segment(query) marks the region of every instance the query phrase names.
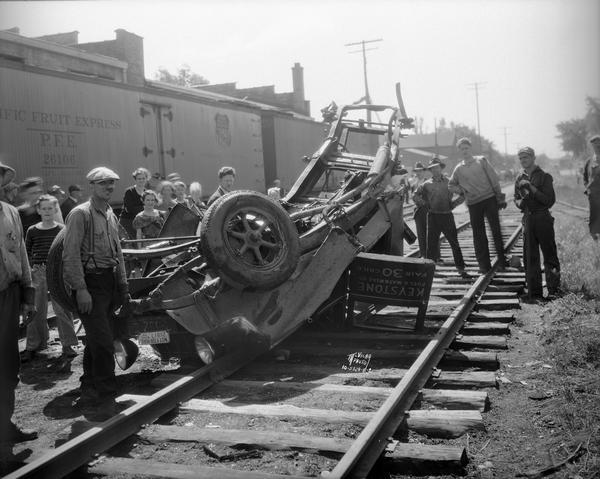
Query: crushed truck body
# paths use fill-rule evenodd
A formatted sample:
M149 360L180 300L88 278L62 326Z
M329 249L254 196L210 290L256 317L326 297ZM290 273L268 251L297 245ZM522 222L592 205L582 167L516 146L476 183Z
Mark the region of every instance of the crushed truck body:
M280 202L253 191L235 191L221 197L209 207L201 221L199 236L195 236L200 218L179 204L171 211L156 244L138 249L124 248L124 256L132 273L128 280L132 301L118 312L116 345L119 366L128 367L135 358L123 359L137 349L130 344L133 338L139 344L150 344L163 359L178 358L183 361L200 359L206 363L233 350L255 346L265 350L273 347L302 325L330 296L338 280L359 252L378 248L385 253L402 254L404 188L393 181L401 165L398 152L403 130L412 128L412 119L406 117L403 107L362 105L339 107L329 135L322 145L307 161L306 167L286 196ZM53 293L69 310L74 308L72 297L63 285L59 261L54 261L48 272L56 281ZM350 117L370 111L390 115L386 123L375 123Z

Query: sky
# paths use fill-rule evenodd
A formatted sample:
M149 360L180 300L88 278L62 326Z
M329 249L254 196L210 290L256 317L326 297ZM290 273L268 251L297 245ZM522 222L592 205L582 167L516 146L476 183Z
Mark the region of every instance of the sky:
M425 131L433 132L435 122L443 119L477 128L476 99L471 84L479 83L480 134L492 140L499 151L515 154L518 148L527 145L554 158L563 155L555 126L558 122L585 116L585 96L600 97L600 1L596 0L331 0L251 0L187 1L0 2L0 30L19 26L21 34L29 37L78 30L80 43L113 39L119 27L144 37L145 77L152 79L159 66L174 71L184 63L213 83L236 82L239 88L273 84L277 92L292 91L291 67L298 61L304 67L305 95L311 103L311 116L320 121L320 110L333 100L339 105L356 101L364 95L362 55L345 44L367 40L383 40L367 45L367 61L369 90L373 103L396 105L394 85L400 81L408 116L423 118Z

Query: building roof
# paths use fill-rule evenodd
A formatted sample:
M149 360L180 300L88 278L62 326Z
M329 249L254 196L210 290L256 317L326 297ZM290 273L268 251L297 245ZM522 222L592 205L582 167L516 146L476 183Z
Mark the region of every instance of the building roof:
M454 131L441 131L436 134L434 133L411 135L403 138L401 148L435 148L437 144L438 147L454 146L456 135Z

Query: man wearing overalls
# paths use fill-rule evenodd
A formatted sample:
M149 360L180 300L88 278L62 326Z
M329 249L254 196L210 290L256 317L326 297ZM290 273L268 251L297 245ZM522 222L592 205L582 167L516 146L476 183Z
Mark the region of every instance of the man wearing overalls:
M65 280L73 291L80 316L86 332L86 336L81 383L80 405L94 406L99 414L105 419L117 413L115 398L117 394L113 343L112 314L115 310L128 296L125 267L119 240L118 221L109 203L119 176L113 171L105 167L99 167L90 171L87 176L90 183L91 197L89 201L79 205L72 210L65 226L65 235L63 257L63 268Z

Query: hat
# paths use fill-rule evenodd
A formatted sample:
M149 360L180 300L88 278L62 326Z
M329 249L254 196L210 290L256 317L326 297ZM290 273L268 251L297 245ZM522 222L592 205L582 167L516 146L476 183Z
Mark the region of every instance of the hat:
M523 147L518 150L518 156L525 155L532 156L530 157L535 157L535 152L533 148L529 147Z
M80 185L74 184L72 186L71 184L68 188L69 193L71 193L74 191L82 191L82 189Z
M439 158L435 157L431 159L427 167L427 169L430 169L435 166L440 166L441 169L445 168L446 165L439 159Z
M416 162L413 168L413 171L423 171L425 169L424 165L420 162Z
M120 178L115 172L110 169L106 167L98 167L93 169L86 175L86 179L91 183L106 180L119 180Z
M463 144L467 144L472 147L472 143L470 139L466 137L462 137L456 142L456 146L457 148L461 146Z
M4 164L0 161L0 171L2 171L3 176L1 185L0 186L4 186L11 182L15 175L16 174L14 169L9 166Z
M166 179L169 181L176 181L181 179L181 175L178 173L174 172L167 175Z
M58 185L54 185L48 189L48 194L53 194L51 195L58 194L65 194L64 190Z
M589 140L590 143L600 143L600 134L594 134Z

